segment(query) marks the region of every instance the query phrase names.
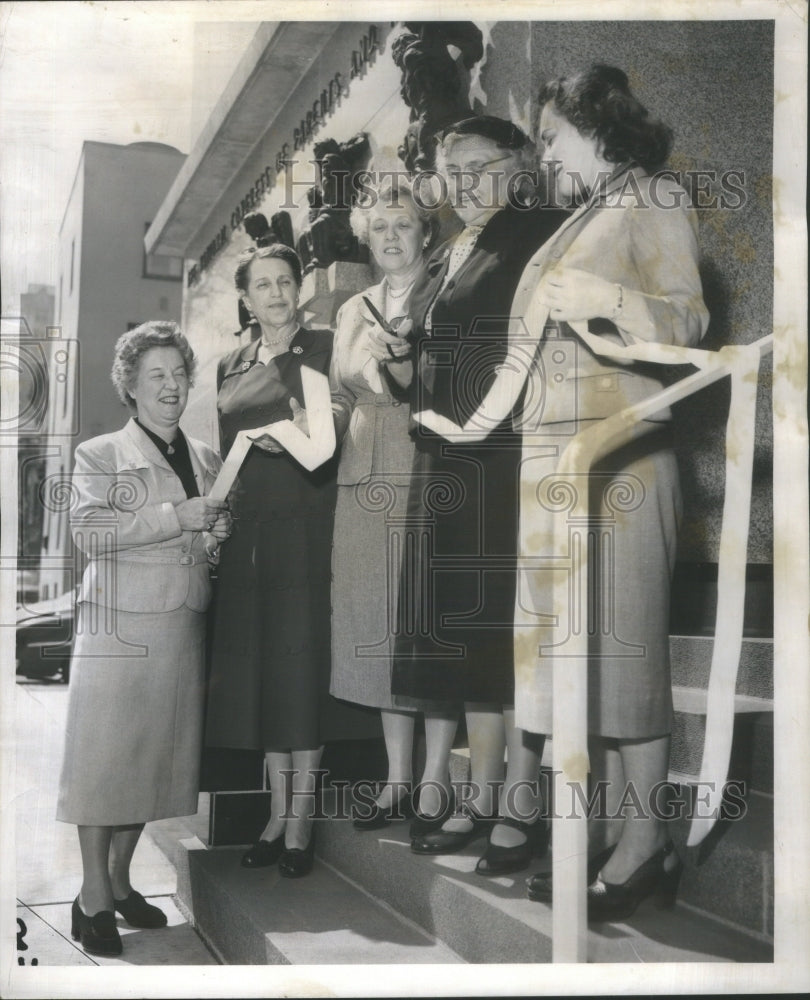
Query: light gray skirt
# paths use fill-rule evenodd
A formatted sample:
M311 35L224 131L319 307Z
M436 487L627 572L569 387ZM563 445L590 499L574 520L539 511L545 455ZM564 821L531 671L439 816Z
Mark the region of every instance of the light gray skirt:
M669 733L673 722L669 645L670 584L676 558L678 525L682 506L679 476L668 423L650 424L649 433L603 459L590 474L590 595L588 613L588 729L591 734L622 739L651 738ZM554 651L572 626L568 609L560 609L560 628L551 625L553 574L570 573L571 553L567 542L560 551L554 551L554 503L565 506L566 491L542 491L554 478L560 455L584 423L550 425L535 456L524 460L521 473L521 549L535 554L535 564L519 571L516 607L516 726L533 732L551 734L553 667L566 668L565 654Z
M401 555L402 522L407 506L407 476L371 477L366 483L338 487L332 559L332 668L330 693L335 697L366 706L387 709L394 708L391 691L393 632L396 621Z
M72 662L64 755L56 819L77 825L120 826L197 813L203 706L205 615L184 607L164 613L133 613L82 603L78 607L77 634Z

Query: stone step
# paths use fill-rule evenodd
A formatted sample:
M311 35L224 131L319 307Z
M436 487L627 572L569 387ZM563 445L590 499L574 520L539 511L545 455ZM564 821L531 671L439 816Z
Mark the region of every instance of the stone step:
M311 873L302 879L281 878L276 865L256 871L240 866L242 848L207 849L199 835L205 837L208 823L206 794L200 796L201 809L196 817L150 823L149 835L178 869L177 901L218 959L225 964L269 965L362 964L460 964L464 961L445 945L334 870L318 857ZM331 824L318 823L319 836Z
M355 831L349 820L328 821L318 843L321 857L373 896L391 906L471 963L512 963L551 961L551 907L527 900L524 879L532 872L551 867L549 857L535 863L525 873L486 879L473 870L485 843L483 838L457 854L432 857L414 854L410 849L407 822L394 823L380 831ZM592 925L588 933L588 960L594 962L729 961L773 961L772 942L764 935L748 934L744 929L714 919L679 901L673 910L662 911L646 900L631 919L621 924Z
M712 636L691 636L671 635L670 640L670 651L672 670L672 683L674 688L695 689L707 689L714 641ZM773 640L765 638L744 638L742 644L737 679L736 691L738 696L749 696L755 699L763 699L772 705L773 693Z
M550 906L528 900L525 894L525 877L550 865L549 855L524 872L488 880L473 871L485 841L479 840L457 854L427 858L410 851L407 822L397 822L379 831L355 831L348 819L318 821L317 859L312 874L296 881L280 878L275 867L254 872L241 868L239 848L206 849L198 835L207 831L207 795L196 818L150 823L149 833L178 869L178 904L217 956L226 964L375 964L540 963L552 961L552 915ZM588 962L772 962L772 941L710 917L680 899L672 910L659 910L647 900L627 922L591 926L588 932ZM696 876L687 857L683 888L700 879L704 895L716 891L701 872ZM755 893L746 895L741 881L738 893L729 895L729 908L750 904Z
M720 820L700 848L689 850L679 900L685 904L701 909L709 916L731 921L742 929L772 937L774 888L773 879L773 795L756 788L767 784L767 775L750 770L765 754L756 750L758 741L772 750L772 731L760 722L765 734L753 739L750 729L740 729L743 722L758 721L756 716L738 716L729 777L743 784L744 792L734 794L745 801L739 818ZM683 813L699 792L693 774L671 769L670 780L680 787L676 802ZM457 747L451 754L451 781L461 784L470 780L469 750ZM684 856L689 824L687 818L672 818L672 837ZM673 735L673 748L680 746L678 724L685 721L695 723L693 738L703 740L702 718L690 716L676 716L676 726ZM543 768L547 773L552 768L550 739L544 752ZM699 771L700 755L695 759ZM673 755L673 765L680 761ZM769 788L772 794L772 771Z
M735 714L731 756L729 768L729 780L744 782L746 789L773 795L774 765L773 710L759 710L752 704L751 710L741 711ZM673 723L672 742L670 758L670 779L679 782L696 782L700 771L705 739L705 715L676 709Z

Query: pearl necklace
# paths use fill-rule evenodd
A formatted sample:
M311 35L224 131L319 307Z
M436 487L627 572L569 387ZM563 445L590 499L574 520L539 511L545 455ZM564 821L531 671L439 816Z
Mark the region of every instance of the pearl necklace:
M293 333L276 340L265 340L263 337L260 342L261 346L275 346L283 343L287 343L295 336L296 330Z
M386 281L386 295L392 299L397 300L403 298L410 290L414 284L416 279L414 279L403 287L398 293L394 293L393 289L388 281Z

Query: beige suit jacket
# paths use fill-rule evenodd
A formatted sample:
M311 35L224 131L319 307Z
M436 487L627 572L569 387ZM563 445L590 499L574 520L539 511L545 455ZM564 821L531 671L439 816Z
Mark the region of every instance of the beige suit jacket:
M202 532L182 530L174 506L187 498L182 484L160 451L132 419L119 431L88 440L76 448L72 488L71 528L75 544L88 557L78 599L131 612L171 611L185 604L196 612L206 610L212 594ZM188 438L191 461L201 496L210 490L221 464L218 455L204 443Z
M623 286L624 308L615 323L605 318L589 321L590 330L618 344L644 340L686 346L696 345L706 332L708 320L698 268L697 223L694 210L687 207L686 192L665 174L653 178L637 166L617 174L606 184L604 199L589 201L572 215L529 261L520 279L512 307L512 317L530 316L530 304L540 281L555 268L577 268ZM541 424L606 417L657 392L662 385L649 366L617 364L597 357L562 323L559 338L548 336L542 342L532 370L532 399L543 399L532 421ZM666 419L668 410L657 416Z

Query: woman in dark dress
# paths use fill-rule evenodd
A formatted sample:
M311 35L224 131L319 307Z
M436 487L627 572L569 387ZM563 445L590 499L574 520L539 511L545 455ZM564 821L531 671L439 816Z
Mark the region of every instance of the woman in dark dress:
M516 577L520 435L513 431L510 414L482 444L450 444L420 425L415 431L416 453L407 514L413 542L406 552L392 690L396 696L437 703L464 703L470 748L473 799L455 816L431 815L422 804L412 848L418 853L455 852L491 828L489 847L477 870L484 875L516 870L528 865L534 841L545 833L538 823L532 830L512 814L519 808L504 788L499 809L496 791L503 781L504 745L511 761L529 750L514 724L514 672L513 633ZM439 160L455 210L466 228L428 263L428 281L413 292L410 309L417 355L412 411L431 410L462 426L476 409L505 357L511 304L519 275L529 258L565 219L561 211L527 207L516 200L514 177L530 166L528 137L510 122L483 115L452 125L443 136ZM543 737L524 738L540 745ZM521 810L531 814L534 802Z
M312 866L314 839L311 826L317 771L326 737L325 722L339 710L329 706L330 644L330 558L336 488L334 460L308 471L269 434L260 435L244 460L231 500L234 517L233 547L222 551L215 613L206 738L209 746L263 749L271 794L271 815L259 841L242 856L245 867L262 867L279 861L280 874L290 877L308 874ZM303 376L318 373L333 435L328 379L333 334L300 328L296 317L301 277L301 261L291 248L277 244L244 254L235 273L236 288L262 330L260 339L222 358L218 371L218 405L222 453L227 454L240 431L291 420L306 434ZM334 451L333 439L323 455Z

